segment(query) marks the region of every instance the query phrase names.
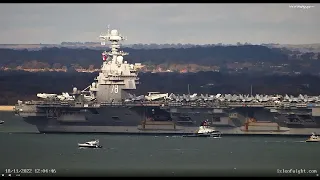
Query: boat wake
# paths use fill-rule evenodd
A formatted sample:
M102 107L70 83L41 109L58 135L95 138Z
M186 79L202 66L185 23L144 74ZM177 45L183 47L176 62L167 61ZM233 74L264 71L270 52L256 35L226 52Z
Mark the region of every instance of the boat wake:
M304 141L292 141L295 143L307 143Z
M78 149L106 149L104 148L97 148L83 147L78 147Z
M210 137L208 138L217 139L221 139L223 137Z
M299 141L251 141L254 143L305 143L305 141L301 140Z

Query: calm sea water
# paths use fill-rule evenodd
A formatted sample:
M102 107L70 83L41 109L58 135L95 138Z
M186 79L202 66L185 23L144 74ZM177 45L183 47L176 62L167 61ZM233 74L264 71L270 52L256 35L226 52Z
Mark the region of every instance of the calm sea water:
M39 176L118 176L202 176L291 176L317 176L320 172L320 143L304 143L305 138L281 137L223 137L219 139L209 138L185 138L177 136L126 136L95 134L36 134L35 128L18 120L2 114L5 124L0 125L0 170L7 176L6 169L31 169L32 174L19 174L24 177L28 175ZM95 138L99 139L103 149L79 149L76 144ZM278 174L279 170L288 170L288 174ZM10 173L13 177L19 173ZM307 170L317 170L317 173L313 172ZM307 174L300 170L306 170ZM35 175L35 171L41 172Z

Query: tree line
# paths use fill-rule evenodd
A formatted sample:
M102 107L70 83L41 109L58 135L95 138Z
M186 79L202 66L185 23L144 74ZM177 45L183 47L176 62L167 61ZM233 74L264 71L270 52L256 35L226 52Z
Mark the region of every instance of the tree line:
M155 64L156 65L166 63L174 63L208 65L221 65L230 62L275 62L273 63L285 62L289 59L288 52L280 49L273 48L257 45L244 45L240 46L223 46L201 47L181 48L151 49L138 49L124 48L124 51L129 52L129 56L126 57L126 60L131 63ZM25 63L35 61L44 63L51 67L59 65L68 67L69 68L76 64L86 68L92 65L99 68L101 64L101 50L87 49L54 48L45 48L36 51L5 49L0 49L1 60L0 61L0 67L6 66L7 67L16 67ZM44 66L44 64L39 64L39 66Z
M132 92L138 95L145 94L152 91L157 91L165 93L188 94L188 84L190 93L207 94L227 93L236 94L250 94L251 86L253 87L253 94L289 94L296 95L300 94L316 95L320 94L320 77L309 75L290 76L268 75L236 74L232 74L212 72L200 72L196 73L188 73L184 74L176 73L139 73L141 83L136 90ZM15 72L0 72L0 104L15 104L19 100L25 100L36 99L36 93L54 93L61 94L61 92L70 92L74 86L82 90L92 83L93 79L99 74L95 73L71 73L49 72L42 72L34 73L22 71Z

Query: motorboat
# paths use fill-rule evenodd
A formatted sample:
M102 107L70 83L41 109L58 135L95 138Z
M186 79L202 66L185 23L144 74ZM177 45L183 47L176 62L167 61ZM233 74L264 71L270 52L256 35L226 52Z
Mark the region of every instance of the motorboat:
M207 120L202 123L201 124L199 128L194 134L190 135L185 135L182 137L209 137L220 138L221 136L221 132L214 129L208 125L208 121Z
M315 135L315 133L311 133L313 134L309 137L310 138L305 141L307 142L320 142L320 140L319 136Z
M83 143L78 143L79 148L80 147L87 148L101 148L103 147L99 144L99 140L93 140Z
M0 124L4 124L4 121L0 120Z

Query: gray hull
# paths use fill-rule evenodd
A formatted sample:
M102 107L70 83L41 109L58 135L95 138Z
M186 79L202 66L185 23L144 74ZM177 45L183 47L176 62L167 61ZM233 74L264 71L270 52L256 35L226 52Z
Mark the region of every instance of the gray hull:
M43 111L31 112L20 112L19 116L22 116L27 123L36 125L40 133L101 133L124 134L154 134L177 135L183 135L194 134L198 129L203 120L209 119L210 125L223 134L240 135L281 135L309 135L313 132L318 133L320 132L319 124L315 122L309 123L307 128L300 124L297 128L289 128L285 122L287 117L277 114L277 118L267 110L261 108L248 111L241 109L233 109L229 111L225 110L214 113L208 109L175 109L173 114L170 110L165 110L158 107L104 107L88 110L81 109L74 112L67 110L68 114L63 114L58 117L50 117ZM257 120L258 124L250 124L246 130L245 126L246 116L249 114ZM266 120L271 123L258 123ZM146 120L151 118L153 120Z
M119 127L109 126L102 126L98 127L92 126L48 126L42 127L44 126L38 126L39 133L96 133L119 134L131 134L154 135L188 135L193 134L199 129L196 127L177 127L180 129L174 130L152 129L146 130L142 130L137 127L123 126ZM261 130L257 131L252 131L246 132L237 127L235 128L219 128L215 127L215 129L219 131L224 135L302 135L309 136L313 132L319 133L320 131L319 129L311 128L296 128L284 129L280 131L272 131L268 130L262 131Z

